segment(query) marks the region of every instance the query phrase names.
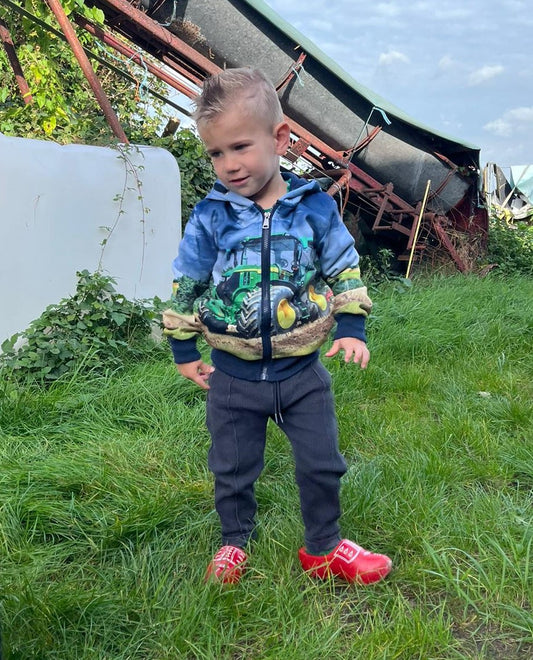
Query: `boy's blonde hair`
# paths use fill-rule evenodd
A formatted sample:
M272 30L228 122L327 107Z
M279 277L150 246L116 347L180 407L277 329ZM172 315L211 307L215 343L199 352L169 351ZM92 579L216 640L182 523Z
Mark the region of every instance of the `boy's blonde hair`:
M195 99L196 109L192 116L198 124L209 122L230 108L233 104L242 103L246 113L266 121L270 130L283 121L283 113L277 93L273 85L259 69L248 67L238 68L228 69L207 78L204 82L201 94Z

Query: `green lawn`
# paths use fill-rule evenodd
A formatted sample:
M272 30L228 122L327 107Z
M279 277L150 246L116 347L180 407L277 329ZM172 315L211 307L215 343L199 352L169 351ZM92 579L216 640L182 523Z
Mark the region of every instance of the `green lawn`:
M0 384L1 519L0 540L1 619L5 658L96 659L268 659L275 660L493 658L508 660L533 657L533 331L533 279L499 279L491 274L484 279L462 276L419 281L404 294L387 286L371 292L376 305L369 326L370 365L365 373L336 359L326 362L333 375L343 451L350 466L343 483L343 532L353 540L393 558L394 570L384 582L370 587L315 582L301 572L296 555L303 538L289 445L273 424L270 428L265 470L258 484L259 534L246 576L239 585L225 588L203 583L205 567L219 540L218 521L213 509L212 480L205 463L209 440L204 421L204 393L177 376L166 346L154 349L144 360L108 377L66 377L46 391Z

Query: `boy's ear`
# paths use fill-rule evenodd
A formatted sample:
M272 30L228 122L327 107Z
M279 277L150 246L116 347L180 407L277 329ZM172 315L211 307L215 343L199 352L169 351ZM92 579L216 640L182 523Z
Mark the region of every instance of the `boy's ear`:
M284 121L275 126L274 131L274 136L276 143L276 153L281 156L285 154L289 146L290 142L290 128L288 123Z

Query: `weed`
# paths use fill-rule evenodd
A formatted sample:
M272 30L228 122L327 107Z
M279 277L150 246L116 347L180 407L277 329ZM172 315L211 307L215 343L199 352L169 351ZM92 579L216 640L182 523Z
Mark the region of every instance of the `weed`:
M125 296L116 292L113 279L98 272L91 274L85 270L77 273L78 281L74 295L46 308L42 315L31 323L27 330L12 337L3 343L0 361L8 377L18 379L28 378L38 382L50 382L75 371L100 373L120 367L126 354L135 355L139 341L149 335L155 314L154 303L127 300Z
M518 221L514 223L504 217L493 214L489 221L489 236L487 262L497 264L499 271L504 274L515 275L521 274L527 276L533 275L533 227L531 223Z

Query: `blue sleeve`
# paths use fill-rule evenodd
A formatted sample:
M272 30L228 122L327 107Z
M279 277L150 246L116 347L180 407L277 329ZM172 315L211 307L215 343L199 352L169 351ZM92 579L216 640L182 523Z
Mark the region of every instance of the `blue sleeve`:
M334 339L339 339L347 337L357 338L366 343L365 321L366 317L360 314L340 313L335 316L337 327L334 334Z
M175 364L182 364L196 361L201 359L201 355L196 346L196 338L193 338L185 340L178 340L172 337L167 337L173 354Z

